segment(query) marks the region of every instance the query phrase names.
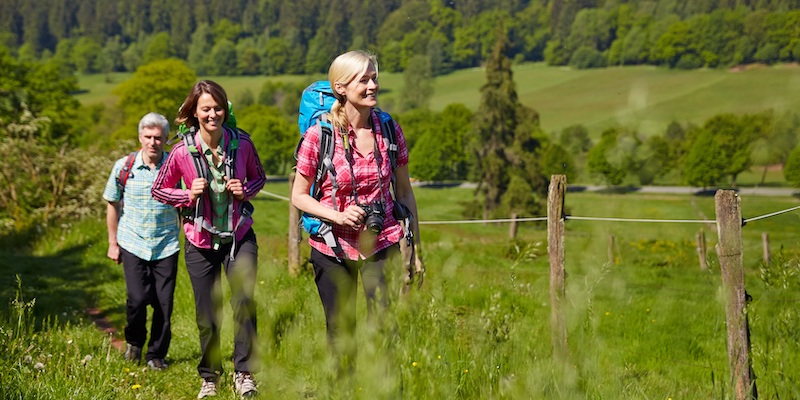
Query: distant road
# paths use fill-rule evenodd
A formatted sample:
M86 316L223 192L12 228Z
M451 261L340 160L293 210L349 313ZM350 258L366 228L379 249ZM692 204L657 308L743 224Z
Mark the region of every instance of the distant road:
M696 187L680 186L645 186L641 187L620 187L612 190L619 193L649 193L672 194L714 195L717 189L713 188L701 189ZM735 189L740 195L757 196L800 196L800 189L795 188L761 187L747 187ZM415 182L415 186L442 187L449 187L456 186L464 188L477 188L476 184L471 182L455 183ZM567 190L571 192L600 192L609 190L607 186L585 185L569 185Z
M700 189L695 187L679 186L644 186L640 187L620 188L623 192L627 191L631 192L646 193L679 194L712 195L716 192L717 188ZM740 195L757 196L795 196L800 195L800 190L795 188L761 187L747 187L735 189ZM571 191L603 191L608 189L604 186L586 186L574 185L567 188Z
M701 189L696 187L680 186L645 186L641 187L619 187L612 190L619 193L687 194L698 195L714 195L718 188L713 188ZM776 187L746 187L737 189L738 194L750 196L771 196L775 197L786 196L793 196L800 197L800 189L796 188ZM478 184L471 182L430 182L414 181L411 185L423 187L445 187L476 188ZM595 185L568 185L568 191L573 192L600 192L609 190L607 186ZM287 180L287 176L268 176L268 182L283 182Z

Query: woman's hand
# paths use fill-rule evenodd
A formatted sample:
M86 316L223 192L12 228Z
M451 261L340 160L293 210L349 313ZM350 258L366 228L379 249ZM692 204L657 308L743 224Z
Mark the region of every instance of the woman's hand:
M202 178L195 178L192 182L191 186L189 190L189 195L190 201L194 202L197 198L203 194L208 185L206 180Z
M224 178L226 182L226 189L232 194L235 199L240 201L244 199L244 191L242 182L238 179L229 179L226 175Z
M414 266L416 277L417 283L417 287L420 288L423 283L426 271L426 268L418 250L419 244L417 244L417 249L415 252Z
M365 216L365 211L360 207L356 205L349 205L344 211L340 212L335 222L339 225L348 226L356 230L361 230L363 227L363 223Z

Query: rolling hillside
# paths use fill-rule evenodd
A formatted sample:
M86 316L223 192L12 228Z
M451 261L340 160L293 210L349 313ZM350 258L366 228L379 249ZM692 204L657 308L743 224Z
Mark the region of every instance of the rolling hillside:
M593 137L598 137L603 129L616 124L635 126L646 135L662 133L670 121L701 123L711 116L721 113L752 113L772 108L778 110L800 110L800 66L787 64L771 67L754 67L732 70L698 70L684 71L644 66L581 70L537 64L521 64L514 68L514 78L520 100L540 113L542 127L549 132L556 131L573 124L585 124ZM452 103L462 103L474 110L480 103L480 87L485 80L484 71L478 68L458 71L436 79L431 108L437 111ZM79 77L80 86L87 91L76 96L84 103L108 102L111 89L130 74L92 75ZM266 77L221 77L210 77L225 86L234 101L247 87L255 93L267 79L294 81L305 79L298 76ZM383 73L380 78L384 92L381 102L387 110L402 93L403 74Z

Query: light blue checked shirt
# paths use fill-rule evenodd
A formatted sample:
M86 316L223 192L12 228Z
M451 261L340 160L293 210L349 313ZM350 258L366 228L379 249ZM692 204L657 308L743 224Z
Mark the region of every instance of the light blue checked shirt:
M141 152L137 154L124 190L124 196L117 179L127 157L123 157L115 163L104 190L103 197L106 201L113 202L123 201L117 233L117 239L119 246L134 255L144 260L150 261L163 259L174 254L180 250L179 235L179 215L175 207L159 202L152 198L151 191L152 184L167 157L166 150L161 161L153 171L143 163Z

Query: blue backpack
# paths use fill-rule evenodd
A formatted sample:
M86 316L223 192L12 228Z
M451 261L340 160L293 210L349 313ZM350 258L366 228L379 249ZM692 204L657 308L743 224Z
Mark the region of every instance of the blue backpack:
M310 195L318 201L321 197L321 185L327 177L331 180L332 188L333 207L336 208L336 193L338 189L335 171L332 160L334 152L336 139L333 134L334 130L329 117L330 110L336 99L328 80L319 80L309 85L302 93L299 108L298 125L301 137L294 154L297 159L297 153L303 141L306 130L313 125L318 125L320 129L320 148L318 164L314 182L310 190ZM311 235L320 235L328 246L339 256L342 250L333 236L330 224L313 215L304 212L300 221L304 229ZM392 168L392 183L394 188L394 172L398 149L396 142L395 125L391 115L376 108L381 124L381 130L389 141L389 149L388 153Z

